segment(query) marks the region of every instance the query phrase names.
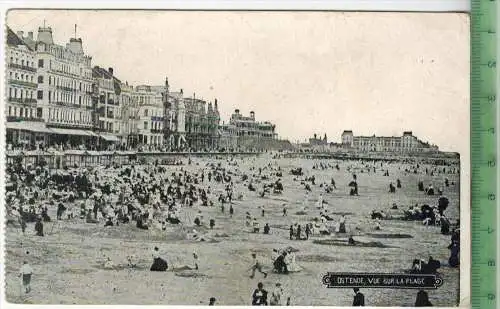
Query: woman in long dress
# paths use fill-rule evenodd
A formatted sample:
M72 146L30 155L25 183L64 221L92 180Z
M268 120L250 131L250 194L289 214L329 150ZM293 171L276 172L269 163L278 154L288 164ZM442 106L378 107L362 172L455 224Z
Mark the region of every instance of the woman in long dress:
M289 272L298 272L302 270L302 267L297 264L296 261L296 256L294 252L289 251L286 259L287 267Z

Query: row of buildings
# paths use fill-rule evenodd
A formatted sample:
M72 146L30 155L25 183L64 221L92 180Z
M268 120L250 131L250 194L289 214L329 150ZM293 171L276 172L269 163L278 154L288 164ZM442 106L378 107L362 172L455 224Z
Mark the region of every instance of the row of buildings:
M51 28L44 25L38 29L37 38L30 32L25 36L22 31L15 33L7 27L7 100L6 104L7 124L7 142L9 147L26 148L57 146L63 148L107 149L112 148L139 148L173 150L185 149L200 150L222 148L246 148L259 145L264 141L277 140L274 124L256 121L254 112L250 112L250 117L245 117L236 110L227 124L221 122L217 99L212 103L192 95L187 97L182 90L172 92L167 78L162 85L143 85L133 86L117 78L112 67L104 68L92 65L92 57L84 53L82 38L71 38L65 46L54 43Z
M404 131L401 136L355 136L352 130L344 130L341 135L341 143L328 142L326 132L323 138L316 134L306 143L299 145L301 150L316 152L370 152L393 153L435 153L439 152L438 147L423 141L414 135L412 131Z
M414 135L412 131L404 131L401 136L378 136L374 135L370 136L355 136L352 130L344 130L341 136L341 144L344 149L366 152L385 152L408 153L437 152L439 151L438 147L423 141Z

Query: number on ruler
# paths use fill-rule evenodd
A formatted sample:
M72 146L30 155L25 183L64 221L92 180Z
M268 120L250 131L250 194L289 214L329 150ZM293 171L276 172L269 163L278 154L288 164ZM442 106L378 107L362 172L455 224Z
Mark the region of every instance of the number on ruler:
M496 97L495 95L491 95L486 98L488 98L488 102L490 103L494 103L496 101Z
M490 292L487 296L488 300L494 300L495 298L495 294L491 293Z
M494 60L490 60L487 65L488 65L489 68L496 68L496 61Z
M488 200L493 201L497 198L496 197L495 194L491 194L493 193L489 194L488 195Z
M488 162L488 167L495 167L496 165L496 164L495 160L491 160L489 161Z
M487 129L488 133L494 134L495 132L495 128L491 127L493 128L489 128L488 131Z
M494 231L495 230L490 227L489 226L487 230L488 234L490 234L494 232Z
M495 266L495 260L489 260L488 262L488 266L493 267Z

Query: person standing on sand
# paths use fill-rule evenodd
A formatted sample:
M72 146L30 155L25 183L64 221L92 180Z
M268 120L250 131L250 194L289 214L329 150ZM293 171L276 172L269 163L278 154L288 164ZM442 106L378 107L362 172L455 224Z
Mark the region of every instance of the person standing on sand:
M33 271L31 267L26 260L25 262L24 260L22 268L20 268L19 275L22 279L22 286L25 292L25 293L29 293L31 290L30 284Z
M215 306L216 299L214 298L216 297L211 297L209 300L209 306Z
M422 290L420 290L417 294L415 305L415 307L431 307L433 306L431 302L429 300L428 294L426 291Z
M359 288L353 288L355 295L353 299L353 305L351 306L365 306L365 301L364 296L359 290Z
M267 277L267 273L262 270L262 264L257 257L255 253L252 253L252 265L251 267L252 273L250 277L251 278L253 279L255 275L255 271L257 270L264 275L264 279L265 278Z
M268 305L267 298L268 293L267 291L263 289L263 283L261 282L258 283L258 288L255 290L254 291L252 295L252 305L255 306L266 306Z
M198 261L198 256L195 251L194 253L193 251L193 258L195 269L196 270L200 269L199 268Z

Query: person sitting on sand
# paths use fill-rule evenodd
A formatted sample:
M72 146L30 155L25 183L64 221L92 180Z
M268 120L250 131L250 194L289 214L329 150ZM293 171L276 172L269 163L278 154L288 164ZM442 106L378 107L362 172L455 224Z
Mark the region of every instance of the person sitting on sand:
M114 265L115 266L113 262L110 257L107 257L106 261L104 263L103 267L106 269L113 269Z
M106 227L109 226L114 226L114 225L110 216L108 216L104 226Z
M165 271L168 269L168 265L167 261L166 261L160 257L159 247L155 247L152 254L153 258L153 263L150 268L150 271Z
M126 259L127 261L127 266L130 268L135 268L137 265L137 259L135 255L129 255L129 257L128 255Z
M274 269L277 273L284 274L288 274L288 270L287 265L285 259L286 261L287 252L283 252L282 254L277 257L273 264L274 268Z

